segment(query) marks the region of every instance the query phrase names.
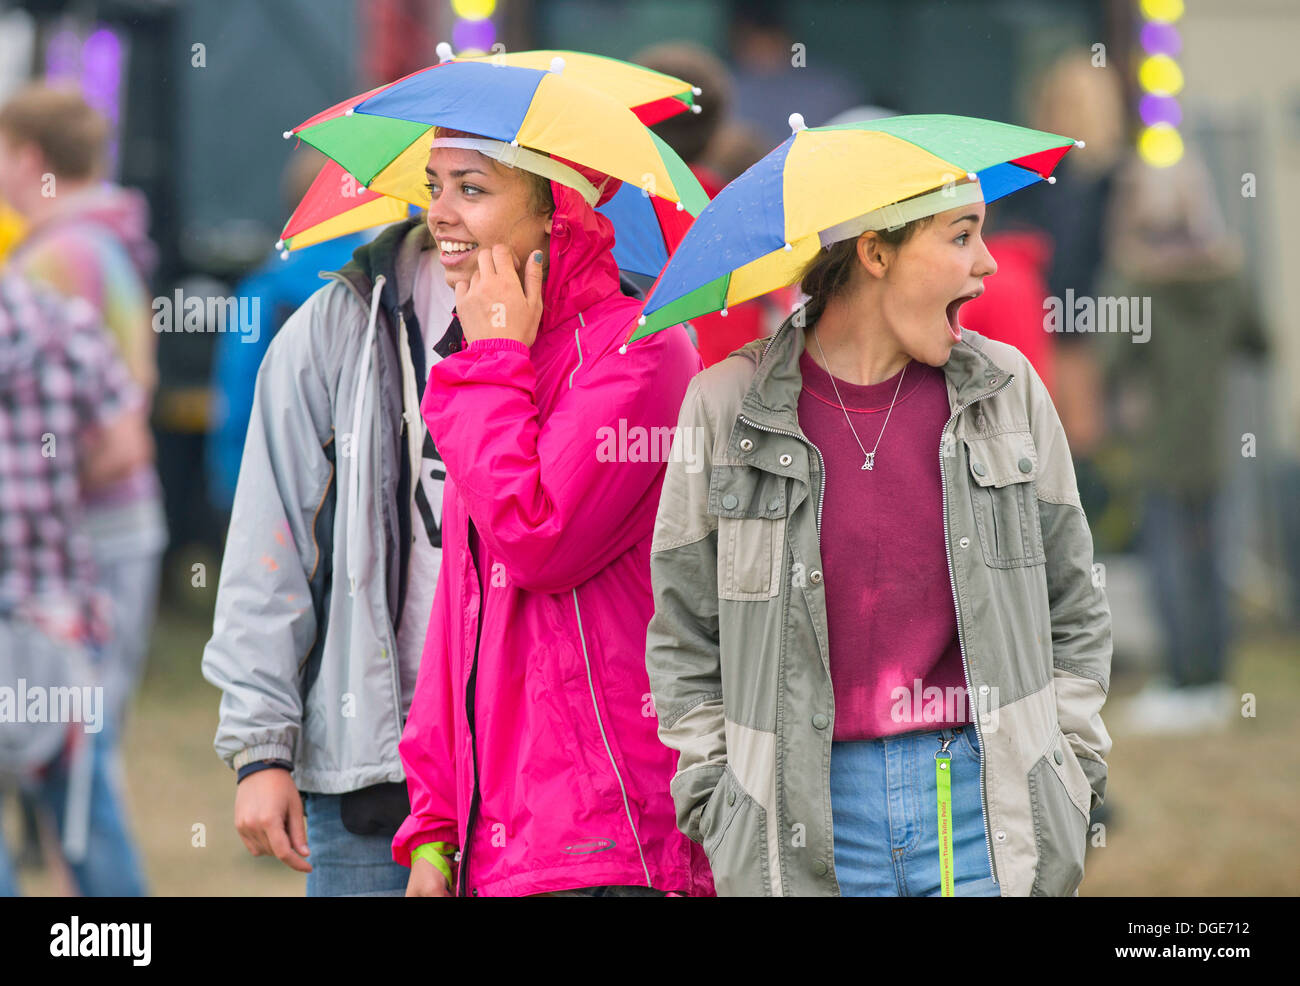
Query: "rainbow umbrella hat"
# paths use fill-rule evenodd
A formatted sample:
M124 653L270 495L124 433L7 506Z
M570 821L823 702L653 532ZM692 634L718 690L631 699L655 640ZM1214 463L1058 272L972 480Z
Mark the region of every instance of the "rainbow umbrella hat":
M879 212L917 195L977 177L986 203L1045 179L1070 149L1083 144L1067 137L976 118L947 115L908 115L808 129L799 114L791 115L792 136L733 181L701 212L649 293L628 338L628 343L680 322L715 311L793 283L822 247L864 231L907 220L902 211Z
M282 247L302 246L404 216L407 204L428 207L425 171L434 126L461 130L510 145L510 152L495 157L510 165L511 153L547 152L563 167L569 161L620 179L625 184L600 208L615 224L615 257L622 269L656 275L708 198L683 161L619 99L632 100L648 121L664 118L672 104L689 111L694 91L682 81L610 59L574 53L578 67L570 71L566 56L537 52L514 55L520 62L552 55L546 69L494 60L499 56L445 61L329 109L287 132L324 152L338 168L323 170L315 199L310 192L286 227ZM583 192L594 207L600 190L588 187Z

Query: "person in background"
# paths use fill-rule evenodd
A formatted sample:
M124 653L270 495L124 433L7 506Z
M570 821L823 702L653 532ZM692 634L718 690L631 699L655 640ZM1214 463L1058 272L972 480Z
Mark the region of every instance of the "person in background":
M430 368L462 343L452 331L455 296L445 281L437 247L421 215L386 226L293 313L272 340L258 370L221 569L213 629L202 660L203 676L223 692L214 749L236 775L235 826L250 855L272 855L306 877L307 896L401 896L410 872L391 858L391 839L410 809L398 745L411 703L442 558L444 463L418 412Z
M857 84L845 73L827 67L826 59L808 51L789 31L785 14L788 5L777 0L735 0L730 9L730 47L733 70L733 113L738 119L754 126L765 138L761 156L791 135L787 122L791 113L800 112L811 127L820 125L822 121L863 102Z
M1055 366L1055 337L1044 328L1044 300L1049 294L1046 278L1052 255L1052 242L1045 233L1018 218L1012 209L1022 198L1013 197L989 209L985 241L998 266L998 273L986 282L984 293L962 308L963 325L989 338L1012 345L1024 355L1034 367L1048 392L1054 399L1057 392Z
M77 721L52 724L0 723L0 780L15 781L50 817L77 890L85 896L141 896L146 890L138 853L125 822L113 722L107 718L106 695L97 689L96 653L109 640L110 603L96 577L92 548L84 529L83 504L95 490L111 486L150 460L153 453L143 390L131 380L114 343L88 304L63 298L10 272L0 273L0 549L0 683L24 680L31 689L77 689L83 697ZM18 890L6 845L0 836L0 896L15 896Z
M1076 297L1095 297L1104 259L1104 233L1099 218L1105 216L1112 191L1113 174L1124 148L1126 115L1121 75L1092 66L1089 53L1071 51L1054 61L1035 85L1031 103L1029 127L1086 141L1086 148L1067 155L1056 172L1058 182L1025 189L1014 207L1026 223L1048 234L1052 255L1046 274L1047 296L1064 299L1070 291ZM1062 333L1052 342L1055 389L1053 393L1075 460L1085 506L1091 510L1106 498L1090 459L1103 439L1105 427L1102 400L1102 376L1092 335Z
M676 77L694 80L702 91L698 101L702 112L680 114L657 123L652 128L686 163L712 200L734 175L724 177L708 161L709 150L724 124L729 120L731 108L731 78L726 66L703 47L687 41L674 41L651 46L634 55L634 60L648 68ZM775 302L770 299L756 299L729 307L727 314L711 313L691 319L697 338L697 346L704 366L712 365L750 341L768 335L769 318L769 310ZM765 150L759 150L742 171L761 157Z
M258 298L262 329L255 337L236 333L221 333L216 336L212 368L213 416L205 454L208 493L214 507L227 521L231 510L253 401L254 383L258 369L272 339L290 315L320 287L318 272L344 267L358 247L373 238L373 230L355 233L292 252L285 259L273 251L263 263L236 286L235 297ZM305 145L292 155L282 176L286 209L291 212L301 201L326 160L321 153Z
M147 235L148 208L141 193L106 182L109 125L76 90L33 85L17 92L0 110L0 194L27 223L27 232L8 257L8 267L69 297L84 298L98 314L148 407L157 379L150 279L156 265L157 251ZM152 457L112 482L87 491L85 519L100 586L112 603L112 638L101 654L108 718L119 735L128 704L142 674L155 613L161 556L168 540L160 486Z
M1217 532L1223 507L1222 487L1229 456L1240 454L1240 437L1228 434L1225 417L1228 362L1236 352L1260 356L1266 348L1262 327L1243 274L1241 246L1225 227L1207 168L1190 148L1176 165L1156 169L1132 154L1119 170L1108 219L1110 271L1102 287L1106 295L1145 305L1148 318L1141 337L1131 331L1098 333L1106 379L1116 392L1117 424L1132 446L1143 500L1137 545L1146 563L1164 642L1165 668L1126 706L1125 721L1129 732L1172 733L1222 728L1237 714L1237 698L1228 680L1228 659L1233 635L1223 547Z

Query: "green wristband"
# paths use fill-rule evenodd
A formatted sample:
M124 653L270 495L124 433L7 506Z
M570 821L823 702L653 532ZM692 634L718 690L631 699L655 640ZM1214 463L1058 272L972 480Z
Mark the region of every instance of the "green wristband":
M455 848L444 842L433 842L423 844L411 852L411 859L423 859L436 867L446 879L449 889L453 884L451 868L447 857L454 854Z

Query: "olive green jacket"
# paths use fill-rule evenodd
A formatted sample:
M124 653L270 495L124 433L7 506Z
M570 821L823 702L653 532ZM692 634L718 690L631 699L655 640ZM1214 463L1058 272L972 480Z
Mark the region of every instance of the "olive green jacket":
M803 435L796 418L805 335L790 317L771 339L756 340L694 378L684 398L676 440L701 451L668 464L650 553L655 612L648 628L647 663L661 740L680 753L672 788L680 830L704 846L719 895L836 895L829 774L834 715L820 544L823 468L820 451ZM1111 740L1099 715L1110 683L1111 629L1108 603L1093 570L1093 547L1063 429L1042 381L1019 350L966 329L944 367L952 415L934 452L942 472L944 525L961 652L981 747L981 791L992 872L1004 895L1074 895L1081 882L1090 811L1103 800Z

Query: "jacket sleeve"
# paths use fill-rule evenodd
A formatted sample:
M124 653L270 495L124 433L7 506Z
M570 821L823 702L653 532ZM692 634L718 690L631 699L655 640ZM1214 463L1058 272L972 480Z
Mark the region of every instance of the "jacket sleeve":
M222 691L219 722L214 745L219 756L235 770L252 761L273 758L294 761L301 721L300 669L318 633L309 582L318 565L330 563L320 557L313 524L335 478L329 448L333 441L331 409L339 356L322 341L344 337L344 331L323 329L344 302L341 285L323 287L292 315L270 346L256 380L253 405L219 580L213 631L202 660L203 677Z
M527 590L559 594L583 583L651 533L664 455L653 452L670 435L685 383L700 367L698 355L665 332L647 338L620 355L615 347L575 369L545 421L539 421L536 374L528 347L512 339L483 339L434 365L421 407L434 441L482 537L513 583ZM626 449L618 438L626 428Z
M697 378L689 385L679 418L680 435L695 428L704 468L685 461L669 461L657 515L650 559L654 612L648 627L646 664L662 743L678 752L677 769L670 786L679 828L690 839L702 843L700 820L727 763L720 656L717 568L717 521L707 511L714 430L704 416Z
M455 566L441 568L411 706L399 746L399 752L407 781L410 812L392 840L392 859L410 868L412 853L425 843L438 842L453 846L458 844L456 797L457 788L454 725L456 721L451 660L452 649L446 640L452 626L449 582L456 570Z
M1043 537L1051 627L1057 719L1092 788L1091 808L1096 808L1104 799L1111 739L1099 714L1108 693L1112 654L1111 619L1101 567L1094 570L1092 535L1079 496L1073 463L1062 424L1042 381L1026 359L1023 368L1029 379L1030 421L1039 458L1037 503Z

